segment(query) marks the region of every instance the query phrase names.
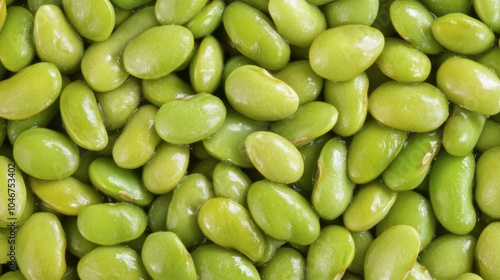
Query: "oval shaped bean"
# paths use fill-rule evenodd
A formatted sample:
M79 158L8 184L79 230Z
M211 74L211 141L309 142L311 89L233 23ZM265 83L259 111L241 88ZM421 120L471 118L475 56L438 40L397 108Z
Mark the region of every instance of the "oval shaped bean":
M367 69L375 61L382 51L384 46L384 38L382 33L378 30L370 26L354 24L331 28L319 34L314 40L309 49L309 60L312 68L319 76L332 81L347 81L359 75Z
M340 0L336 1L332 1L321 7L325 15L325 17L329 27L352 24L361 24L369 26L376 20L379 9L379 1L369 0L356 0L352 1L346 0Z
M497 245L499 244L500 222L493 222L485 227L478 238L475 251L475 255L480 275L486 280L494 279L500 274L500 270L497 264L499 263L500 259L500 247Z
M311 198L312 205L320 217L327 220L333 220L340 216L348 206L351 200L355 184L350 181L347 174L346 160L347 148L344 140L339 137L336 137L329 140L322 148L317 161L317 171L315 177Z
M67 74L74 73L79 67L84 51L84 47L83 42L73 27L66 18L63 12L58 6L52 5L42 5L37 9L34 20L34 27L33 34L36 51L41 60L53 63L58 67L61 72Z
M500 197L500 189L498 183L500 179L498 172L496 172L497 168L500 164L499 158L500 152L500 146L496 146L487 150L481 154L477 162L475 173L475 200L480 210L491 218L496 219L500 218L500 208L497 202Z
M247 194L247 202L249 211L256 224L266 233L276 239L304 245L312 244L319 236L320 232L319 218L308 201L296 191L285 185L271 182L266 180L253 182Z
M78 229L77 224L77 216L73 216L65 220L63 226L67 242L67 250L76 257L81 258L86 254L92 250L98 247L99 245L92 242L84 238Z
M215 244L204 244L195 248L191 253L196 269L197 274L199 279L228 279L256 280L260 279L259 273L251 261L242 254L236 251L224 248Z
M383 172L396 157L403 147L406 139L407 133L401 130L394 129L384 126L373 119L369 119L364 125L358 133L354 136L348 149L347 158L347 169L350 181L359 184L367 183L373 180L383 173Z
M464 273L471 272L474 265L474 254L477 241L472 235L457 235L448 233L440 236L433 240L420 255L419 262L428 269L431 275L437 279L454 279Z
M352 201L343 214L343 220L346 228L352 231L362 231L370 229L380 222L389 212L396 200L398 193L391 190L383 183L379 181L374 181L367 184L360 186L358 190L354 195Z
M161 106L156 115L154 122L154 126L159 136L167 142L174 144L190 144L202 140L215 133L222 125L226 117L226 109L221 99L214 95L207 93L198 93L196 95L170 101ZM191 129L186 129L187 126Z
M120 202L116 203L106 203L90 205L82 209L78 215L77 222L78 229L84 237L86 239L94 243L101 245L114 245L133 240L140 236L146 230L147 222L147 216L143 209L136 205Z
M148 228L153 232L166 231L166 221L168 213L168 209L171 202L173 195L173 191L165 194L159 195L148 207L148 213L147 211L148 219Z
M112 153L115 163L120 167L130 169L141 167L148 162L154 153L156 147L161 140L160 136L157 133L154 125L158 110L154 105L144 105L137 109L128 121L120 135L114 144Z
M299 98L296 92L288 85L284 82L274 77L266 69L253 65L244 65L232 71L228 76L225 83L225 90L226 96L231 106L239 113L254 120L267 121L275 121L289 117L297 111L299 104Z
M245 56L257 62L260 66L269 70L278 70L285 66L290 58L290 47L283 37L276 31L273 23L264 13L248 4L239 2L230 3L226 8L223 15L223 26L229 38L239 52ZM256 42L255 38L259 38Z
M298 149L303 159L304 163L304 171L302 177L293 185L303 194L307 197L312 193L314 186L314 182L318 167L317 161L323 147L332 137L329 133L322 136L314 139L309 142Z
M1 179L0 184L0 201L4 202L0 206L0 227L9 227L17 224L23 213L28 206L27 199L27 193L29 190L26 186L22 173L16 165L14 161L4 156L0 156L0 175Z
M485 125L484 123L483 129L475 146L473 151L483 152L495 146L500 145L500 122L495 121L491 118L486 118Z
M464 156L471 152L476 145L483 129L486 119L486 117L480 113L468 110L460 106L454 106L452 114L445 123L443 130L443 146L449 154L457 156Z
M379 222L376 226L377 235L379 235L385 230L393 225L402 224L413 226L419 234L420 242L420 251L422 251L434 238L436 226L436 219L431 204L425 197L418 193L413 191L402 191L398 193L396 200L387 214L382 221Z
M46 62L40 62L28 66L7 79L0 81L0 117L9 120L19 120L28 118L39 113L56 101L60 94L62 86L62 79L60 71L54 64Z
M390 5L390 20L396 31L402 38L421 51L427 54L437 54L441 52L442 47L435 37L432 31L432 25L436 17L419 1L403 0L395 0Z
M476 224L476 212L473 203L473 186L474 172L476 163L472 153L462 157L453 156L449 154L443 149L436 157L436 159L430 172L429 183L429 194L431 203L437 219L441 225L451 232L457 234L466 234L470 232Z
M224 0L215 0L208 3L195 15L187 22L183 25L191 31L195 39L201 38L210 34L216 30L221 24L224 11L227 5Z
M14 144L13 151L15 161L24 172L36 178L49 180L54 179L61 179L70 176L77 170L80 158L77 146L68 138L62 134L53 130L42 128L31 128L21 133ZM50 158L50 165L45 161Z
M416 261L412 268L405 279L412 280L430 280L434 279L430 274L428 270L422 265L417 261Z
M495 32L500 32L500 2L498 1L473 0L472 2L474 10L477 14L480 20L491 28Z
M21 6L11 6L7 9L5 4L2 8L6 10L4 14L5 18L0 34L0 61L3 66L10 71L17 72L30 65L36 55L36 51L33 39L34 16L29 10Z
M88 205L98 204L102 202L104 198L97 190L89 185L85 184L70 176L63 179L55 180L43 180L31 177L29 179L31 189L35 194L36 196L49 205L56 211L65 215L78 215L83 208Z
M172 100L179 99L195 94L195 93L190 84L185 81L176 74L176 71L163 77L156 79L145 79L141 80L142 84L142 91L145 98L155 106L160 107L167 102Z
M212 174L214 191L216 197L225 197L233 200L246 208L247 194L248 190L252 183L248 175L241 169L236 166L226 162L219 162L215 167Z
M350 232L342 226L332 225L323 228L317 240L309 246L306 263L306 279L336 279L341 278L344 273L353 260L355 252L355 246L353 238Z
M432 32L437 41L444 47L451 51L452 51L462 54L477 54L486 50L494 44L495 40L495 36L492 30L485 24L479 20L462 13L450 13L437 18L432 24Z
M66 246L66 238L61 224L58 218L52 213L40 212L31 215L19 229L16 236L16 244L15 248L17 265L22 273L27 279L61 279L66 269L66 260L65 256Z
M348 272L356 273L356 274L360 275L363 273L364 265L364 259L367 251L370 245L374 241L374 237L371 232L372 231L366 230L368 231L350 232L353 239L355 248L355 252L354 257L351 263L347 269Z
M323 78L317 75L312 69L309 63L309 61L304 59L290 62L284 67L278 71L272 73L273 76L281 80L290 86L295 91L299 98L299 104L301 105L318 99L318 97L322 90L324 82Z
M374 118L383 124L391 128L414 132L426 132L434 130L441 126L446 120L449 114L448 101L444 93L436 87L427 83L399 83L394 81L390 81L383 84L375 89L370 96L368 104L368 110Z
M92 183L97 189L119 201L128 202L142 206L146 206L153 200L153 196L144 186L139 175L133 170L121 168L110 158L101 157L92 161L89 166L89 176Z
M194 39L191 32L185 27L178 25L164 25L149 28L138 35L128 42L123 52L123 64L127 72L134 76L143 79L155 79L166 75L174 71L184 63L190 55L194 47Z
M500 80L496 74L486 67L470 59L458 57L452 57L445 60L437 70L436 79L437 85L445 94L448 99L456 104L464 107L469 110L478 112L485 115L492 115L497 114L500 110Z
M465 14L469 13L472 6L471 1L465 0L452 1L448 0L443 1L441 0L422 0L422 3L428 7L431 12L438 16L442 16L451 13L456 13L456 12Z
M286 139L276 133L265 131L257 131L248 135L245 140L245 150L256 169L265 177L269 180L279 183L292 183L298 181L303 174L304 168L304 163L300 153L294 145Z
M88 150L102 150L108 145L108 135L99 111L97 101L93 92L83 81L79 80L69 84L62 90L59 101L60 105L60 112L66 131L71 139L79 146Z
M115 11L112 4L109 0L99 1L86 1L64 0L62 3L65 14L68 20L80 35L94 42L98 42L106 40L111 34L115 26Z
M271 126L271 131L285 138L297 147L300 147L313 139L321 136L333 129L338 117L338 112L334 106L329 103L318 101L312 101L300 106L294 114L288 118L274 122Z
M471 272L466 272L468 273L465 273L456 278L455 280L482 280L484 279L480 276L476 274Z
M162 25L182 25L187 22L201 10L207 4L207 0L197 0L188 2L180 0L161 0L155 2L155 13L158 20Z
M141 259L144 266L149 275L154 279L197 279L196 271L193 260L191 256L177 236L171 232L156 232L147 236L141 251Z
M101 246L96 248L85 255L80 259L77 266L78 277L83 280L100 279L120 279L127 280L148 279L149 275L143 266L139 254L131 248L119 245L113 246Z
M368 91L369 81L368 77L364 72L354 78L344 82L334 82L327 80L325 81L324 90L324 97L325 101L333 105L338 110L338 119L332 130L337 134L345 137L353 135L360 130L364 123L368 112Z
M272 259L268 262L261 268L260 273L261 279L265 280L270 279L276 279L281 277L285 279L293 280L297 280L304 279L305 271L305 259L299 252L292 248L286 247L280 247L276 252Z
M218 88L221 81L224 62L224 54L222 46L216 38L210 35L203 38L193 57L191 59L189 67L189 73L191 84L196 93L201 93L199 92L214 93Z
M418 232L412 227L407 225L394 225L386 230L372 242L367 251L364 263L364 271L365 279L404 279L406 275L416 261L419 253L420 244ZM387 260L391 260L389 263Z

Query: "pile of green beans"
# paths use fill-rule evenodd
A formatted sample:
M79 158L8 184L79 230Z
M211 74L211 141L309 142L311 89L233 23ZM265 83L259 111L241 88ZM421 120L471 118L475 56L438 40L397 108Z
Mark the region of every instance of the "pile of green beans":
M295 279L500 280L500 0L59 0L0 0L0 280L25 279L47 280L70 279L201 279Z

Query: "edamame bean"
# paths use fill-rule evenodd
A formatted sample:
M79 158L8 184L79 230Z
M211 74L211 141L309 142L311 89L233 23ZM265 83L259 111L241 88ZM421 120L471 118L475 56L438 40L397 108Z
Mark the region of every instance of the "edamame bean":
M222 22L222 17L225 9L227 5L224 0L215 0L208 3L195 15L187 22L183 25L191 31L195 39L201 38L210 34L218 28Z
M171 100L162 105L158 111L154 120L154 126L159 136L167 142L174 144L190 144L204 139L214 134L222 125L226 117L226 109L221 99L214 95L207 93L198 93L198 94L180 99ZM189 130L185 129L189 126Z
M112 3L121 8L126 9L133 9L151 2L151 0L111 0Z
M412 280L430 280L434 279L430 274L428 270L422 265L417 261L416 261L414 265L410 271L405 279Z
M186 2L181 0L160 0L155 2L155 13L158 20L162 25L182 25L187 22L201 10L207 4L207 0L198 0Z
M476 165L473 153L460 157L450 155L443 148L437 156L430 173L429 182L429 194L431 203L437 219L444 228L453 233L458 234L466 234L472 231L476 223L476 212L473 205L473 184L475 165Z
M500 164L499 158L500 152L500 146L496 146L487 150L481 154L477 162L475 173L475 200L481 212L493 219L500 219L500 208L497 202L500 197L500 189L498 183L500 179L497 171L496 173L497 168Z
M153 232L166 231L166 221L168 213L168 209L171 202L173 195L173 191L165 194L160 195L148 206L148 210L147 214L148 218L148 228Z
M45 128L31 128L21 133L18 137L13 147L13 152L15 161L21 170L30 175L37 178L49 180L54 179L61 179L70 176L77 170L80 158L77 146L66 136L56 131ZM50 165L45 161L50 158Z
M99 245L92 242L86 239L82 235L78 229L77 224L77 216L67 218L64 222L63 227L65 235L67 242L67 250L72 254L77 257L81 258L87 253L99 246Z
M292 183L298 181L303 174L304 164L301 154L293 144L281 136L275 133L267 131L257 131L248 135L245 140L245 151L256 169L265 177L269 180L279 183ZM271 153L268 151L274 151Z
M241 169L236 166L226 162L219 162L215 167L213 173L213 182L214 190L216 197L225 197L233 200L246 208L247 194L248 190L252 183L252 182L246 173Z
M0 227L7 227L12 226L12 221L16 224L18 219L20 219L27 206L27 192L30 191L26 187L22 173L12 160L4 156L0 156L0 174L1 178L0 189L0 201L2 201L0 208Z
M210 35L203 38L194 55L191 59L189 67L189 73L191 84L196 93L201 93L199 92L214 93L218 88L221 81L224 62L224 51L222 46L216 38Z
M56 101L60 94L62 86L62 79L60 71L54 64L46 62L40 62L28 66L7 79L0 81L0 117L9 120L19 120L28 118L39 113Z
M247 200L248 208L253 219L258 226L266 233L276 239L296 243L302 245L307 245L312 243L318 238L320 231L319 218L308 201L296 191L285 185L271 182L266 180L261 180L253 183L250 188L247 195Z
M284 247L280 247L276 252L272 259L264 265L260 271L260 275L262 280L273 279L278 279L280 278L292 280L300 280L304 279L305 271L305 259L299 252L292 248Z
M464 156L471 152L476 145L484 126L486 119L486 117L480 113L468 110L460 106L454 106L452 114L445 123L443 130L443 146L449 154L457 156Z
M298 181L293 184L298 190L302 194L307 197L311 194L314 186L314 182L317 171L317 161L323 147L332 137L329 133L322 136L312 140L306 144L298 148L304 162L304 171L302 177Z
M497 264L499 263L500 259L500 249L499 245L500 222L493 222L484 228L480 235L476 245L475 254L480 275L486 280L494 279L500 275L500 269Z
M431 12L438 16L442 16L451 13L455 13L457 12L465 14L469 14L472 5L471 1L465 0L452 1L448 0L442 1L444 0L422 0L422 3L428 7Z
M66 238L61 224L59 220L54 214L41 212L32 214L18 230L16 238L16 259L19 269L27 279L61 279L66 269L66 260L65 256L66 246Z
M498 75L500 74L500 48L496 46L493 46L488 50L478 56L475 60L481 64L489 68L493 71Z
M197 279L195 267L191 256L178 237L173 232L158 232L148 235L144 243L141 253L141 259L144 266L149 275L154 279Z
M165 103L172 100L176 99L180 99L195 94L195 93L190 84L185 81L178 76L176 72L174 72L163 77L156 79L142 79L142 91L145 98L155 106L160 107Z
M379 9L379 1L369 0L356 0L352 1L344 0L334 1L321 7L325 15L325 17L329 27L352 24L361 24L369 26L376 20Z
M495 146L500 145L500 122L495 121L491 118L487 118L484 124L483 129L475 146L474 147L474 151L483 152Z
M477 14L480 20L491 28L495 32L500 32L500 1L494 1L474 0L472 2L474 10Z
M483 278L476 274L471 272L467 272L469 273L465 273L456 278L455 280L483 280Z
M375 61L382 51L384 46L384 38L382 33L378 30L369 26L357 24L350 24L331 28L323 32L316 36L309 49L309 59L312 69L320 76L326 79L337 82L350 80L362 73ZM347 54L343 51L347 49L351 50Z
M374 241L374 237L371 232L372 231L366 230L368 231L364 231L350 232L353 239L355 248L354 253L354 257L351 263L347 269L348 272L356 273L357 274L362 275L364 267L364 259L367 251L370 245Z
M115 11L112 4L109 0L99 1L88 1L86 2L70 0L64 0L62 3L65 14L68 20L80 35L94 42L98 42L106 40L111 34L115 26Z
M40 7L43 5L53 5L57 6L62 9L62 0L28 0L27 2L29 10L34 14L35 14L39 7Z
M318 99L323 87L324 80L313 71L308 60L302 59L304 60L299 60L290 62L280 70L272 73L273 76L283 81L291 87L295 91L299 98L299 104L301 105Z

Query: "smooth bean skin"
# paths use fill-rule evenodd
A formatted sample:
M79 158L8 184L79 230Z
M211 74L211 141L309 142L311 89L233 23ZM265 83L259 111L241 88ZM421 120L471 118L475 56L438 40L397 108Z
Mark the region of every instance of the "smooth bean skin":
M99 1L86 1L64 0L62 3L65 14L68 20L78 33L80 35L94 42L98 42L106 40L111 34L114 28L115 22L115 12L112 4L109 0Z
M452 1L448 0L444 1L436 0L422 0L422 3L427 6L429 10L433 13L438 16L442 16L451 13L459 13L468 14L472 6L471 1L464 0Z
M500 219L500 208L497 202L500 197L500 189L498 184L500 177L496 171L498 166L500 165L499 157L500 153L500 146L496 146L487 150L481 154L477 162L475 173L475 181L474 198L482 213L484 213L493 219Z
M316 240L320 233L319 218L308 201L302 196L294 190L285 185L274 183L266 180L262 180L253 183L248 192L247 197L248 208L256 224L266 233L276 239L296 243L302 245L306 245L310 244Z
M475 0L472 1L474 10L477 14L480 20L491 28L495 32L500 32L500 1L493 1Z
M0 31L1 31L5 22L6 16L6 7L7 5L5 1L1 1L3 2L0 2Z
M449 154L457 156L464 156L471 152L477 143L483 129L486 119L485 115L472 111L468 110L460 106L454 106L452 113L448 120L446 122L443 129L443 146Z
M490 118L487 118L484 125L483 129L476 144L474 148L475 151L483 152L497 145L500 145L500 123Z
M299 98L299 104L301 105L318 99L323 87L324 79L317 75L312 69L308 60L298 60L290 62L284 67L278 71L272 73L273 76L283 81L291 87L295 91Z
M1 183L0 184L0 200L4 202L0 206L0 227L8 227L14 218L16 220L20 219L27 206L27 192L30 191L26 187L22 173L12 160L4 156L0 156Z
M76 257L81 258L87 253L99 246L99 245L92 242L84 238L78 229L77 224L77 216L73 216L65 220L63 224L63 228L67 242L67 250Z
M237 1L239 2L230 3L226 8L223 15L223 26L229 38L239 52L245 56L255 61L262 67L269 70L278 70L284 67L288 62L290 58L290 46L275 28L274 24L268 16L259 10L246 3ZM257 42L257 47L253 45ZM255 38L259 38L256 42Z
M60 105L60 111L66 131L71 139L79 146L88 150L102 150L108 145L108 135L101 116L95 96L91 88L86 85L84 81L79 80L71 83L62 90L59 101Z
M304 163L300 153L293 144L283 137L275 133L267 131L256 131L248 135L245 140L245 151L256 169L268 180L284 184L296 182L303 175L304 167Z
M136 77L143 79L155 79L166 75L172 72L181 66L187 60L194 48L194 39L191 32L185 27L178 25L164 25L152 27L142 32L137 36L128 42L123 52L123 64L127 72Z
M447 120L449 113L449 108L448 101L444 93L436 87L427 83L399 83L395 81L391 81L383 84L375 89L370 96L368 104L368 110L373 117L381 123L389 127L396 129L414 132L426 132L434 130L441 126Z
M329 27L352 24L361 24L369 26L374 22L377 17L379 6L379 1L369 0L357 0L353 1L343 0L338 1L333 1L321 7L325 15L325 17Z
M36 51L41 60L53 63L58 67L61 72L66 74L73 73L79 68L84 50L83 41L66 18L62 10L58 6L52 5L42 5L35 13L33 34Z
M406 139L407 133L401 130L393 129L385 126L370 118L364 125L358 133L353 138L348 150L347 157L347 170L349 178L353 183L360 184L367 183L373 180L383 173L383 172L396 157L403 147Z
M18 137L13 148L13 152L15 161L22 171L34 177L41 179L61 179L70 176L77 170L80 158L77 146L66 136L56 131L44 128L31 128L21 133ZM50 164L47 164L46 159L51 158Z
M35 46L33 40L33 35L34 17L27 8L19 6L12 6L7 9L5 3L2 8L6 10L4 14L4 22L0 34L0 61L3 66L10 71L17 72L30 65L36 55Z
M402 39L394 38L385 38L384 48L382 52L375 62L383 73L389 77L399 82L406 82L410 83L419 82L424 82L429 76L431 69L431 61L425 54L412 46Z
M231 106L239 113L254 120L265 121L274 121L287 118L294 114L297 110L299 105L299 98L296 92L288 85L284 82L272 76L266 69L253 65L244 65L232 71L228 76L225 83L225 90L226 96Z
M66 269L66 261L65 257L66 245L66 238L61 224L59 220L54 214L41 212L32 214L18 230L16 238L16 260L20 271L26 279L61 279Z
M15 270L17 271L8 271L1 275L0 278L2 280L23 280L27 279L25 278L20 270Z
M245 138L253 132L267 130L269 126L268 122L254 120L246 117L233 111L228 112L224 121L220 128L212 135L202 140L203 146L210 155L222 161L226 161L243 168L250 168L254 166L245 151Z
M497 114L500 110L500 79L488 68L470 59L458 57L452 57L444 61L438 69L436 76L437 87L444 92L448 100L469 110L477 112L486 115L492 115Z
M43 201L51 206L54 210L65 215L72 216L76 216L85 206L89 205L98 204L102 202L104 198L98 191L91 186L81 182L71 176L63 179L55 180L43 180L32 177L29 177L30 186L35 195Z
M111 158L101 157L92 161L89 166L89 175L92 185L104 193L120 201L133 203L142 206L146 206L153 200L153 196L144 186L139 175L132 170L119 167Z
M150 232L166 231L166 220L168 213L168 208L170 204L173 197L173 192L163 194L159 195L148 207L147 215L148 217L148 228L152 231Z
M327 29L327 22L320 9L316 6L310 4L305 0L269 0L268 9L271 17L276 26L277 31L291 44L300 47L309 47L316 36L320 33Z
M260 279L259 273L251 261L242 254L236 251L225 248L215 244L204 244L195 248L191 253L198 277L199 280L218 279L244 279L255 280Z
M500 247L497 245L499 244L500 222L493 222L485 227L481 233L477 241L475 252L475 256L477 261L477 265L479 270L479 274L486 280L494 279L500 275L500 270L498 266L500 259Z
M416 261L412 268L405 279L410 280L430 280L434 279L430 274L428 270L422 265L417 261Z
M332 130L338 119L338 112L334 106L329 103L321 101L312 101L298 107L297 111L293 115L288 118L274 122L271 126L271 131L280 135L288 140L297 147L305 144L313 139L321 136Z
M5 119L1 118L0 119L0 146L2 146L5 139L6 139L7 131L7 121Z
M190 144L204 139L213 134L222 126L227 114L226 109L221 99L214 95L207 93L198 93L196 95L170 101L161 106L156 115L154 122L154 126L156 131L161 138L167 142L174 144ZM186 126L191 129L186 130Z
M364 123L368 112L368 91L369 81L368 77L364 72L354 78L344 82L334 82L326 80L324 87L324 100L334 106L338 112L338 119L332 130L337 134L345 137L353 135L360 130Z
M485 66L489 68L493 71L498 75L500 74L500 47L494 46L488 50L481 54L477 56L474 60Z
M194 90L192 89L191 85L182 79L174 72L163 77L156 79L141 79L142 88L142 92L145 98L155 106L160 107L167 102L176 99L180 99L195 94Z
M416 261L419 253L420 244L418 232L412 227L407 225L394 225L386 230L375 239L368 248L365 258L364 265L364 271L365 279L404 279L406 275ZM387 260L391 260L389 263Z
M161 139L157 133L154 124L158 109L152 105L146 105L139 107L128 121L120 135L114 144L112 153L113 159L118 166L123 168L132 169L140 167L147 163L154 153L156 146L160 143Z
M190 151L188 145L176 145L165 142L163 142L156 148L155 152L147 164L144 165L142 175L142 179L146 188L151 192L157 194L167 193L174 189L185 175L188 168Z
M241 66L246 65L256 65L258 64L254 61L240 54L236 54L234 55L229 57L225 63L222 75L223 85L224 88L225 86L226 80L230 73L234 72L233 71ZM286 66L283 68L282 69L286 69Z
M355 245L351 233L345 228L341 226L334 225L323 228L317 240L309 246L306 262L306 279L340 279L354 258L355 250Z
M374 181L360 186L346 210L343 213L343 219L345 227L351 231L362 231L370 229L380 222L388 213L396 200L398 193L391 190L383 183L379 181Z
M416 133L409 135L407 142L405 146L394 160L382 174L382 178L385 184L394 191L399 191L412 190L418 187L424 180L430 169L433 160L440 150L441 148L441 140L443 133L439 130L426 133Z
M315 210L321 218L328 220L333 220L342 215L345 210L351 201L355 184L350 181L347 175L346 158L347 152L347 148L344 140L339 137L336 137L329 140L322 148L317 161L317 171L315 177L311 198L311 202Z
M427 54L437 54L441 52L442 47L435 37L432 31L432 25L435 19L435 17L421 2L408 0L396 0L390 4L390 19L396 31L402 38L421 51Z
M480 276L476 274L471 272L466 272L468 273L465 273L456 278L455 280L482 280L484 279Z
M452 233L459 234L466 234L472 231L476 223L476 213L473 203L473 186L474 172L476 164L472 153L462 157L458 157L450 155L443 149L436 157L430 172L429 183L429 194L431 203L437 219L443 227Z
M222 22L222 17L225 9L227 5L224 0L214 0L207 4L194 16L187 22L183 25L191 31L195 39L201 38L210 34L218 28Z
M62 0L28 0L27 3L27 5L30 11L31 11L34 15L40 6L48 4L57 6L62 9Z
M82 257L78 263L77 268L78 275L82 280L99 279L145 280L150 278L142 264L139 254L134 250L128 247L120 245L116 245L114 246L99 246Z
M216 38L211 35L209 35L203 38L193 57L191 59L189 67L189 75L192 86L195 92L200 93L200 92L213 93L217 90L220 84L222 76L222 72L224 64L224 51L222 46Z
M182 25L187 22L201 10L207 4L207 0L198 0L186 2L181 0L160 0L155 3L155 14L160 24L165 25Z
M122 85L112 91L97 93L95 95L97 101L102 115L102 120L106 130L110 131L123 128L134 112L137 108L141 98L141 81L138 79L130 76Z
M156 232L147 236L141 251L141 259L144 266L149 275L154 279L197 279L195 267L191 256L177 236L171 232Z
M195 245L203 241L204 236L198 224L198 213L200 208L206 201L214 196L213 184L207 177L199 173L191 173L184 178L173 192L173 197L168 209L168 213L166 221L167 230L175 233L182 241L186 248L190 249Z
M154 13L154 7L145 7L132 15L119 26L105 41L92 43L86 50L81 62L81 71L85 80L90 87L99 92L105 92L115 89L125 82L129 76L123 64L122 55L125 48L131 40L143 32L159 24Z
M280 247L276 252L272 259L263 266L260 271L260 276L262 280L271 279L278 279L280 278L294 280L300 280L304 279L305 273L305 259L299 252L292 248L286 247Z
M464 273L472 271L474 264L474 255L477 241L472 235L457 235L449 233L438 237L430 243L424 251L420 255L420 263L428 269L431 275L437 279L454 279Z
M149 3L152 0L111 0L112 3L117 6L123 9L133 9Z
M309 59L312 69L320 76L324 78L335 82L350 80L362 73L375 61L382 51L384 46L384 38L382 33L378 30L372 27L358 24L350 24L331 28L319 34L313 41L309 50ZM348 54L342 51L347 49L350 50Z
M39 113L56 101L60 94L62 86L62 80L61 73L54 64L46 62L40 62L28 66L7 79L0 81L0 117L9 120L19 120L28 118Z
M205 236L215 243L223 247L235 249L243 254L253 261L257 261L262 258L265 250L265 236L252 220L249 211L238 203L228 198L217 197L209 199L203 204L199 210L198 217L198 223Z
M317 161L322 149L326 143L332 138L332 134L326 134L322 136L312 140L306 144L298 148L304 162L304 171L302 176L294 185L299 191L307 197L307 196L311 194L314 186L314 182L317 170Z
M246 207L247 195L248 190L252 183L248 175L240 168L236 166L226 162L219 162L214 168L212 177L215 195L217 197L223 197L231 199L243 206Z
M364 265L364 259L367 251L370 245L374 241L374 237L370 230L365 231L351 232L352 240L353 238L355 248L354 252L354 256L351 263L347 269L347 271L360 275L363 273Z
M488 49L494 44L495 36L492 30L484 23L472 17L462 13L450 13L436 19L432 24L432 31L437 41L444 47L452 51L463 54L478 54ZM461 38L458 41L457 38Z
M143 209L135 205L122 202L116 203L106 203L90 205L82 209L78 215L77 222L78 229L87 240L100 245L116 245L120 243L133 240L140 236L145 231L147 224L147 216Z
M436 227L436 219L434 215L434 212L429 201L425 197L418 193L413 191L402 191L398 193L396 200L387 214L382 221L379 222L376 226L376 232L378 236L385 230L390 227L397 224L404 224L412 226L416 229L419 234L420 242L420 252L433 240Z

